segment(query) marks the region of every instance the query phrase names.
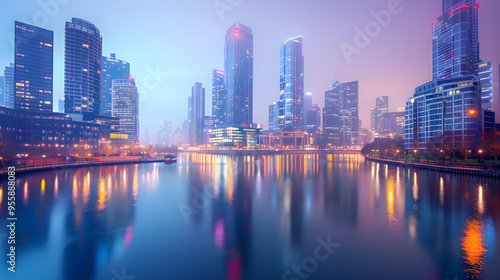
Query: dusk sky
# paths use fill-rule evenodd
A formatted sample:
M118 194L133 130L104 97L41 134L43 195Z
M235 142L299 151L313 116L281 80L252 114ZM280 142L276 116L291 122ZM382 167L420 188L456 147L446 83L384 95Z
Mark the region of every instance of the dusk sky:
M254 36L254 121L268 127L268 105L279 99L279 54L281 45L288 38L303 34L305 65L305 91L313 92L313 102L323 107L325 91L330 89L334 79L344 82L358 80L360 84L359 109L363 127L370 127L370 108L374 106L376 97L386 95L390 96L390 110L404 106L405 102L414 92L414 88L431 80L431 25L441 13L441 0L400 0L401 13L392 15L390 22L357 54L353 54L349 63L340 47L343 42L354 45L355 27L363 29L373 18L371 12L385 9L394 0L275 0L271 1L257 0L173 0L112 1L40 0L39 3L56 3L56 11L44 9L37 1L20 0L16 1L3 1L0 31L4 35L0 42L0 64L1 70L14 60L13 42L14 22L16 20L53 30L55 35L54 86L54 110L58 109L57 100L63 97L64 35L65 22L77 17L90 21L100 29L103 40L103 56L115 52L118 58L131 63L131 70L137 81L140 93L140 137L144 140L144 128L149 127L151 140L156 141L156 132L162 119L172 119L177 128L187 116L187 100L194 82L202 82L206 90L206 115L211 113L211 71L224 68L224 36L227 29L237 21L252 28ZM494 62L494 96L498 96L500 49L499 19L500 0L481 0L480 28L481 60ZM232 9L219 15L213 3L225 3Z

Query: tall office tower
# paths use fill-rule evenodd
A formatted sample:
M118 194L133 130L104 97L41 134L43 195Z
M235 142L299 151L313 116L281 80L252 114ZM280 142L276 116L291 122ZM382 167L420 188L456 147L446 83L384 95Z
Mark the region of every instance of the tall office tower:
M112 116L112 80L117 79L123 79L126 77L130 76L130 63L120 60L116 58L116 54L112 53L109 57L104 56L102 57L101 90L101 97L100 114L104 116Z
M332 146L345 146L358 145L359 141L359 131L358 94L359 84L357 81L348 83L341 83L334 81L332 90L325 92L325 104L323 120L323 130L326 143Z
M279 117L278 119L280 112L280 102L278 101L270 105L269 106L269 129L270 131L279 130Z
M476 75L480 81L481 91L481 99L482 109L486 110L493 111L493 71L491 62L483 62L481 61L477 63L476 69L477 67Z
M236 126L253 123L253 35L251 29L241 24L235 24L227 30L225 37L225 60L224 83L227 94L226 120L229 125Z
M384 114L389 112L389 100L388 96L381 96L376 99L376 114L375 119L376 117L376 123L375 132L380 133L384 132L383 131L383 116Z
M375 133L376 131L377 123L376 112L377 114L376 108L371 108L370 113L370 129L372 133Z
M307 121L305 127L308 132L312 133L320 130L321 122L321 110L317 104L312 104L312 109L306 112L306 116L305 120Z
M133 77L130 76L125 79L117 79L112 82L113 105L112 116L119 118L119 133L128 135L128 140L133 141L138 141L139 137L139 102L138 93L135 81Z
M479 60L478 23L478 8L480 7L475 0L443 0L443 15L438 18L432 25L433 59L433 79L449 77L457 77L465 75L470 75L475 73L475 65Z
M227 102L226 97L226 93L224 85L224 72L219 70L213 70L212 75L212 115L214 119L214 123L216 126L221 124L225 122L226 114L225 116L226 110L226 104Z
M205 106L205 90L202 85L202 83L197 82L192 86L191 105L191 115L190 130L189 130L191 145L203 145L204 143Z
M5 67L4 73L5 79L4 86L5 102L5 106L9 108L14 109L15 92L14 71L15 68L13 63L11 63L10 66Z
M304 114L303 120L304 124L304 128L307 129L306 127L308 122L307 118L308 116L308 112L312 110L312 94L311 92L307 92L304 96L303 107L303 116Z
M163 120L160 125L160 127L157 134L157 144L159 145L166 146L174 144L174 129L173 122L170 120Z
M65 107L65 113L75 114L100 115L101 70L102 50L102 39L99 29L91 23L81 19L73 18L71 22L66 22L65 31L65 70L64 85Z
M58 100L58 112L60 113L64 113L64 98L62 98Z
M0 76L0 106L5 106L5 88L4 90L5 84L5 78L4 76Z
M15 21L15 62L14 79L15 87L14 108L24 110L44 112L53 112L53 40L54 36L52 31Z
M287 40L281 48L280 53L280 104L284 113L284 127L281 127L282 129L303 130L304 107L303 101L304 97L304 58L302 54L302 37L300 36Z

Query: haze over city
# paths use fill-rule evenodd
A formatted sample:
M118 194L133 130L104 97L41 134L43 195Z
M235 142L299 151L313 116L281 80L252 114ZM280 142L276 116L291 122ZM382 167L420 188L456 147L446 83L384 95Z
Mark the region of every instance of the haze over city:
M118 58L131 63L131 72L136 78L141 96L140 103L141 139L145 127L149 128L152 140L162 119L172 119L175 127L180 127L187 114L187 98L191 93L191 87L194 82L202 82L207 91L206 98L206 113L211 113L211 70L223 68L224 33L235 22L240 22L252 28L254 37L254 122L268 126L268 105L279 98L279 50L285 40L302 34L305 62L305 92L313 92L313 102L323 107L325 91L330 89L332 80L347 82L356 80L360 82L359 112L363 127L370 127L369 109L375 105L375 96L389 95L391 112L403 106L415 88L431 78L431 25L441 12L441 1L434 0L412 1L399 1L401 13L393 15L388 25L382 29L359 54L353 54L349 63L340 46L343 42L354 46L355 27L363 28L374 19L372 13L387 9L389 0L359 1L233 1L234 7L222 1L123 1L118 3L111 1L40 1L39 3L62 3L55 6L33 5L31 1L22 1L3 3L9 13L0 19L0 32L7 35L0 42L0 65L7 65L13 61L13 41L14 21L18 20L49 29L54 31L54 109L57 110L57 100L63 97L64 45L64 23L74 17L83 18L93 23L100 29L103 40L103 56L115 52ZM484 0L481 4L479 28L482 59L496 65L500 63L499 36L494 36L500 23L496 13L500 10L500 1ZM498 79L494 79L495 92L498 92ZM494 77L498 76L498 69L494 66Z

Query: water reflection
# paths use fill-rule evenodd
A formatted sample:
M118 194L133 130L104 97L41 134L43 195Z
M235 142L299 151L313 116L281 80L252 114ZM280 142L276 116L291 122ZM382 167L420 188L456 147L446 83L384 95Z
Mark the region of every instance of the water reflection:
M500 275L497 231L500 227L500 184L493 180L415 170L368 162L358 155L306 155L244 156L237 157L197 154L182 154L177 165L151 164L67 170L18 178L19 218L19 254L23 256L23 268L13 279L33 279L43 270L49 279L112 279L111 271L126 267L127 273L139 279L164 279L166 274L173 279L281 279L283 272L312 254L318 237L330 236L343 245L313 274L310 279L453 279L476 278L497 279ZM0 218L5 218L6 181L0 183ZM5 250L5 244L0 244L0 250ZM7 232L0 229L0 237ZM40 258L42 254L51 258Z

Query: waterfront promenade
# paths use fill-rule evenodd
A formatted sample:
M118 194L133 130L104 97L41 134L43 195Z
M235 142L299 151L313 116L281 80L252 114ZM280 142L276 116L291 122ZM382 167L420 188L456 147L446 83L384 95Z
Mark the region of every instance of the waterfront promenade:
M442 172L460 174L468 175L485 177L500 178L500 172L490 169L479 166L469 166L451 165L435 164L438 162L430 163L420 162L402 161L387 159L382 159L365 156L365 158L369 161L380 163L406 167L411 168L415 168L435 171Z
M125 165L130 164L151 163L158 162L162 162L165 160L159 157L153 158L129 157L111 157L106 160L105 158L103 159L94 158L93 160L87 161L78 161L70 163L58 163L56 162L43 164L33 165L28 164L22 165L13 165L15 168L16 175L24 175L34 173L38 173L57 170L83 168L87 167L102 166ZM0 179L8 175L8 167L0 169Z

